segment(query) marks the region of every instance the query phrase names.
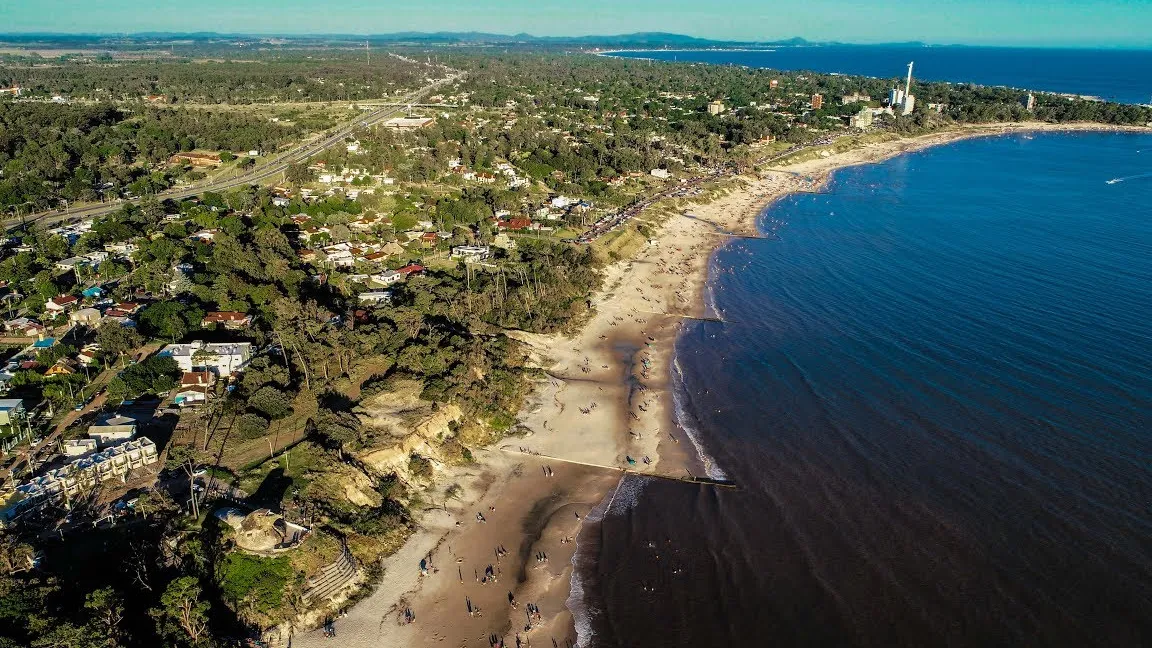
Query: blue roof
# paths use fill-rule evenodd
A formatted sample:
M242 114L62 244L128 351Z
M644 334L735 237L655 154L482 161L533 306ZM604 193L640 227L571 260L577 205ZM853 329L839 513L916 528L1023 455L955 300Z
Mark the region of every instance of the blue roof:
M93 286L86 289L81 293L86 297L95 297L99 296L103 293L102 289L98 286Z

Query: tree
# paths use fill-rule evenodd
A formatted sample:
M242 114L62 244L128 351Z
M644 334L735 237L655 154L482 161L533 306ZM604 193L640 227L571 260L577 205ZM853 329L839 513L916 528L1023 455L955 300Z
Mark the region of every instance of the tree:
M117 322L107 322L98 327L96 334L96 339L102 350L109 354L116 356L127 354L143 344L143 337L133 328L123 326Z
M84 606L93 616L93 622L97 627L105 645L112 647L119 645L122 633L121 624L124 617L124 607L122 597L113 588L102 588L89 593L86 597Z
M235 423L237 431L241 439L249 440L259 438L266 435L269 428L269 424L268 420L259 415L250 412L242 415L237 418Z
M139 318L139 322L149 334L174 341L194 329L198 327L203 317L203 311L196 307L189 306L173 301L161 301L150 305L141 311Z
M161 606L150 611L162 635L179 637L184 636L186 644L194 645L207 636L209 603L203 599L202 590L196 577L184 576L176 579L170 583L161 597Z
M274 420L287 416L291 409L288 397L282 391L270 386L263 386L248 399L248 406L266 415Z

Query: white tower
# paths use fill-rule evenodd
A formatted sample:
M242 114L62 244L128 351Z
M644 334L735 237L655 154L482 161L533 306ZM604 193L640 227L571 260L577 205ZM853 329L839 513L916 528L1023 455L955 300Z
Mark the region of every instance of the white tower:
M910 62L907 67L908 69L906 84L904 95L907 96L910 94L910 85L912 77L913 66L914 62Z

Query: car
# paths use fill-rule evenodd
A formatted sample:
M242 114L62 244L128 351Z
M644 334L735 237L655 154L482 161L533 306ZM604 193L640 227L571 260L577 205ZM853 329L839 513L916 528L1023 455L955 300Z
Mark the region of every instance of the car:
M200 467L195 469L192 473L193 476L198 477L203 476L207 474L207 469L204 467Z
M85 404L86 406L86 402L79 402L81 403L77 403L74 407L74 411L83 411Z

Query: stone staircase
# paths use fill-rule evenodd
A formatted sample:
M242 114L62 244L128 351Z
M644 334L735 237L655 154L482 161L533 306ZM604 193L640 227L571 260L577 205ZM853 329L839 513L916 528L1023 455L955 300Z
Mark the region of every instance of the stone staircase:
M305 604L328 599L356 581L359 577L360 571L353 556L345 547L337 560L330 564L322 567L318 575L307 581L303 597Z

